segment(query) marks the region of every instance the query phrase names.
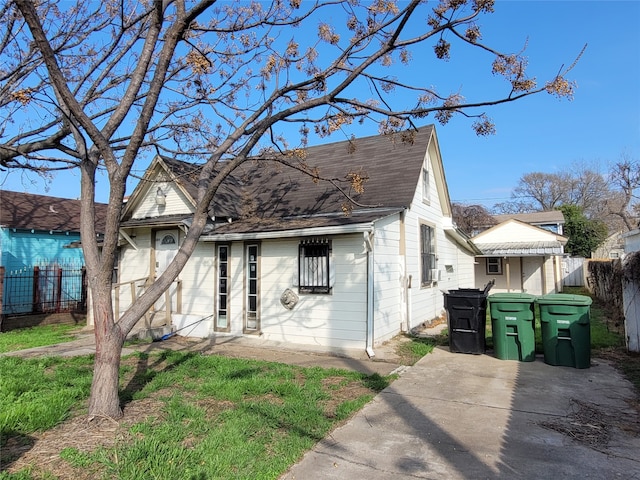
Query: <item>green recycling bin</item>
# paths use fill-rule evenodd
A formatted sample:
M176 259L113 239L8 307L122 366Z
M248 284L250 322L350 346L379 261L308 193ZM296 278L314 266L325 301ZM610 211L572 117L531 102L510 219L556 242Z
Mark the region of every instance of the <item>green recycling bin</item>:
M494 354L498 359L506 360L535 361L535 303L536 296L525 293L496 293L488 297L491 319Z
M590 312L591 298L587 296L566 294L549 294L537 298L535 303L539 304L544 358L545 363L556 366L567 366L577 368L589 368L591 355Z

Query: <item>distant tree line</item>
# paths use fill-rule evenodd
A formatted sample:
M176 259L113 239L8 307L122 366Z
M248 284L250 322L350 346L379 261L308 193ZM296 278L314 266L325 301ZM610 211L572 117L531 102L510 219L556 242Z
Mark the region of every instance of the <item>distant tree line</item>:
M564 250L571 254L589 257L591 251L595 250L609 234L619 231L630 231L640 226L640 162L623 153L620 160L611 165L607 173L603 174L596 169L585 164L575 164L569 169L554 173L534 172L524 174L512 192L510 200L496 204L491 208L476 204L470 205L458 203L453 203L453 218L458 227L464 232L472 236L496 223L492 215L527 213L561 210L565 218L564 235L570 239Z

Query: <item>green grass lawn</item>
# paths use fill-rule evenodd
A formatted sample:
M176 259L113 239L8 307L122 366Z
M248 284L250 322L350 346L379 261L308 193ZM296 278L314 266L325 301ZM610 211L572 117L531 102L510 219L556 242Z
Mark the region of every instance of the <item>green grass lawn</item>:
M4 353L14 351L66 342L76 339L76 334L84 325L68 324L54 324L27 328L18 329L0 333L0 353Z
M366 375L348 371L298 367L275 363L170 351L156 355L137 354L124 359L121 371L122 398L125 404L125 418L118 423L108 421L106 426L116 440L90 446L91 442L72 445L62 441L60 454L54 463L34 462L13 473L2 471L0 479L58 478L56 472L65 471L64 478L85 478L88 471L91 478L144 479L202 479L206 478L275 479L330 431L357 411L391 381L376 375ZM20 456L15 446L32 444L39 435L73 416L82 414L90 390L92 357L32 359L1 357L0 408L1 463L4 468ZM79 440L88 428L84 425L77 433L67 434L65 438ZM74 425L70 420L59 427Z

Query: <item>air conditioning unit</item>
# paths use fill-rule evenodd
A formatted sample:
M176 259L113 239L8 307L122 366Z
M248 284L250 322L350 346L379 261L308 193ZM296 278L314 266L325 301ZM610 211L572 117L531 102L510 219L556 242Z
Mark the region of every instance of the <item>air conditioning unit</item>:
M431 269L431 277L432 281L440 281L441 279L441 271L438 269Z

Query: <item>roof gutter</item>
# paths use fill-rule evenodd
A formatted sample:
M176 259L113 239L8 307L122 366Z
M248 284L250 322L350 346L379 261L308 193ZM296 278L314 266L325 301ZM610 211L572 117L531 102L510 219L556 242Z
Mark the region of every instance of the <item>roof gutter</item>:
M372 222L365 223L326 227L298 228L300 229L257 232L218 234L209 234L201 236L200 240L207 242L223 242L253 240L260 240L278 238L289 238L307 236L330 235L371 232L372 230Z
M445 234L449 236L457 243L468 251L472 253L477 256L482 254L481 250L476 246L470 238L463 234L460 230L453 226L445 226L444 228Z

